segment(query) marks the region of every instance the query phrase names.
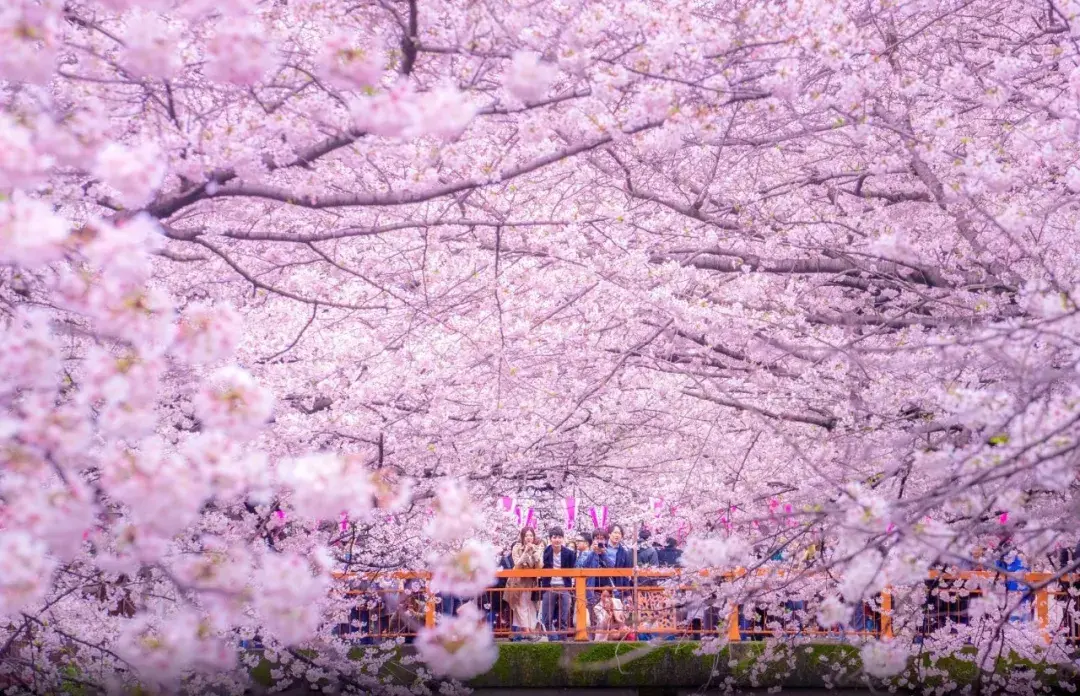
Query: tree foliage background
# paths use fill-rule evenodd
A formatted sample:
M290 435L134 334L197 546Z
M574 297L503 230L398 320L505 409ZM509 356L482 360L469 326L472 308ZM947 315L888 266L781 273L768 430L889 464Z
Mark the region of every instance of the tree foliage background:
M72 671L96 686L244 684L234 645L257 632L296 674L328 675L354 690L377 683L371 664L350 662L328 632L350 607L331 575L488 557L514 533L495 511L497 495L526 496L553 518L562 495L609 506L620 521L688 527L690 565L754 567L780 547L813 559L799 568L834 617L890 585L896 591L898 640L865 648L867 672L890 673L905 662L928 568L965 562L1007 537L1033 564L1077 543L1077 383L1078 3L974 0L520 2L516 0L12 0L0 9L0 617L0 677L18 688L49 690ZM1063 636L1006 620L1015 607L986 605L969 626L929 646L939 656L974 643L982 660L1007 648L1039 660L1066 661ZM491 635L468 615L423 638L430 674L463 677L484 667ZM751 576L739 584L703 585L700 595L720 607L762 591ZM476 573L444 579L450 590L484 586L492 563L478 561ZM674 504L678 513L654 520L650 497ZM465 651L444 649L464 635Z

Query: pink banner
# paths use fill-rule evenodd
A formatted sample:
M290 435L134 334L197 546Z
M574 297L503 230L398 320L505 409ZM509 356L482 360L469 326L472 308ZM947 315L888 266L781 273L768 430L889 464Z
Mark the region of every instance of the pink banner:
M536 528L537 521L536 521L533 508L524 509L520 507L515 507L513 514L517 522L518 528Z
M608 514L608 510L607 506L595 506L590 509L590 516L593 522L595 529L603 529L607 527Z
M576 499L573 497L565 497L566 531L569 534L574 528L576 520Z

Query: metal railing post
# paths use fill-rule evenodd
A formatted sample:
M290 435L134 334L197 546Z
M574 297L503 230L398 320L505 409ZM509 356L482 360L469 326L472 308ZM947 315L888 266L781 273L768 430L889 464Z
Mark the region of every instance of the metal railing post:
M586 590L588 578L584 577L575 578L575 641L588 641L588 615L587 594Z
M739 621L740 613L740 605L734 604L729 614L727 630L727 638L729 642L737 642L741 641L741 637Z
M429 628L429 629L434 627L436 622L435 605L436 603L434 597L428 596L426 600L425 609L425 627Z
M1049 592L1048 588L1044 586L1037 590L1034 595L1034 614L1045 642L1051 642L1051 638L1049 630ZM1052 575L1048 573L1029 573L1025 579L1027 580L1029 587L1046 583Z
M893 610L891 588L887 587L882 591L881 598L881 614L880 633L883 638L893 638L893 633L892 614Z

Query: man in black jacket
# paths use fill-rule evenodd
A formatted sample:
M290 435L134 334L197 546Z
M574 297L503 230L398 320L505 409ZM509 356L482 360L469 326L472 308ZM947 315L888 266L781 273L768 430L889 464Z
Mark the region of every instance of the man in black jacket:
M675 567L679 565L682 552L677 546L677 540L672 537L667 537L665 546L657 552L658 561L658 565L662 567Z
M542 600L542 621L547 631L570 631L570 609L572 597L570 578L555 576L541 578L539 584L545 589ZM552 527L549 531L549 544L545 549L542 557L544 569L558 570L563 569L574 569L576 557L574 551L564 545L564 531L558 527ZM560 633L559 639L567 638L565 633Z
M624 568L628 569L633 567L633 553L632 549L622 544L624 534L622 526L618 524L611 524L607 531L609 543L607 553L607 559L610 563L612 568ZM631 578L623 576L612 578L613 584L616 588L628 588L631 584ZM615 592L616 597L621 595L621 589Z
M659 565L657 549L649 542L651 535L650 531L646 528L642 527L639 531L639 543L637 555L637 565L640 567L655 567Z

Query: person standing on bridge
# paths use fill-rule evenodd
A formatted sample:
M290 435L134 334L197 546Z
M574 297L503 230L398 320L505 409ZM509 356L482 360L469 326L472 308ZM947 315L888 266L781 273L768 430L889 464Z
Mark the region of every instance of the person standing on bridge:
M538 583L536 578L513 577L508 579L506 587L508 594L507 600L511 607L513 616L513 629L532 634L537 628L539 623L537 603L532 596ZM538 569L542 567L542 552L533 529L527 527L521 530L518 542L510 549L514 569Z
M593 535L586 532L581 534L577 539L576 546L575 568L581 568L592 569L600 567L599 558L594 546ZM578 582L584 582L588 589L586 595L589 609L596 604L598 597L594 589L597 585L598 577L580 578Z
M612 524L608 529L608 538L609 544L606 550L607 567L616 568L633 568L633 553L631 549L623 545L622 541L625 535L622 527L618 524ZM629 577L613 577L612 584L617 588L626 588L632 583ZM614 595L618 599L621 593L620 589L616 589Z
M658 565L661 567L677 567L680 563L682 552L678 547L678 541L673 537L667 537L664 547L657 552Z
M570 608L572 596L567 578L559 576L540 578L540 585L547 590L543 593L542 604L543 622L547 631L568 631L570 626ZM570 569L574 567L576 559L574 551L564 545L564 533L561 527L552 527L549 531L550 544L545 548L543 555L543 568L553 570ZM558 638L565 638L565 634L560 633Z

